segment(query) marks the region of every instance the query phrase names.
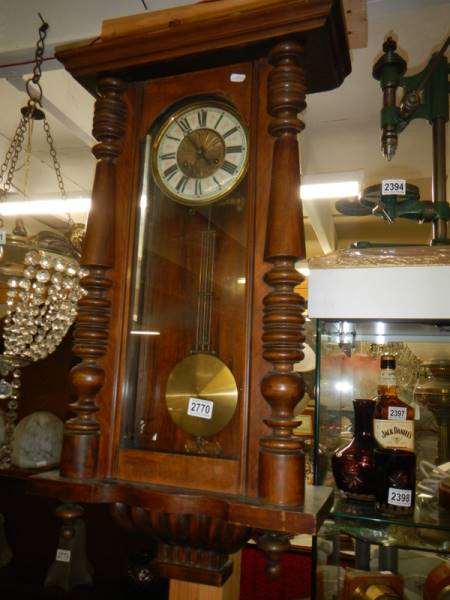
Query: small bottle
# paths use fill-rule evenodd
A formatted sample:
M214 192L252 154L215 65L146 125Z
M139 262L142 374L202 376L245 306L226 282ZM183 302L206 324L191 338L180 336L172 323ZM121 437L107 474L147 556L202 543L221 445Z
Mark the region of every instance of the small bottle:
M415 466L414 439L414 408L398 398L395 371L395 357L391 355L381 356L381 368L376 407L374 413L373 429L378 448L374 452L376 476L376 494L378 507L383 514L404 516L412 514L414 510L415 496Z
M414 452L414 408L400 399L397 394L397 386L395 368L395 357L391 355L385 355L381 357L380 365L381 369L375 408L374 415L374 436L379 446L382 448Z

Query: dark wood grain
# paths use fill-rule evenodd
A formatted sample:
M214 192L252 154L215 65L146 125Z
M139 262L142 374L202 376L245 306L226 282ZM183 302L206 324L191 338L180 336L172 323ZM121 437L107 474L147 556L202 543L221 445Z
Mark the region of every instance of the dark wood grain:
M121 216L116 225L117 247L128 248L128 256L123 252L120 283L113 291L113 303L122 305L121 321L123 338L117 348L110 347L105 363L118 363L117 383L106 382L102 396L105 403L110 404L105 391L114 395L117 389L125 390L116 406L115 424L116 458L115 477L179 485L183 478L193 487L219 489L221 485L229 491L240 493L245 469L243 459L248 444L243 429L248 403L248 368L245 338L249 339L248 297L252 275L249 271L255 197L251 182L254 173L249 173L229 200L198 209L190 209L164 196L148 174L149 211L144 240L145 249L140 278L135 273L135 238L138 230L139 205L134 201L144 181L144 144L148 133L154 134L167 110L181 100L188 102L200 97L220 99L234 106L245 124L250 127L252 92L252 65L243 63L180 76L148 81L142 88L142 99L133 99L130 110L138 121L138 135L126 134L123 153L117 163L117 178L122 189ZM199 247L200 233L209 226L216 229L216 256L214 274L211 351L225 363L234 375L239 391L237 410L229 425L213 437L221 451L218 459L209 459L209 477L200 467L202 457L185 456L185 444L194 438L178 428L170 417L165 400L165 389L168 376L173 367L193 351L198 292ZM153 338L126 335L129 329L158 329L162 335ZM245 75L245 84L232 83L232 72ZM256 129L251 128L251 148L256 147ZM245 276L249 285L239 285L236 281ZM132 321L136 307L139 317L135 325ZM136 156L131 170L129 156ZM153 453L144 461L145 450ZM136 107L142 101L142 114ZM136 304L133 294L139 288Z
M273 66L268 82L268 111L272 117L269 123L269 131L275 139L273 153L272 174L265 251L265 260L273 265L265 276L266 283L273 289L264 297L263 342L263 357L274 366L265 376L262 382L261 391L271 408L271 415L264 421L272 430L271 435L260 439L259 491L261 499L273 504L301 505L304 498L304 457L300 437L292 435L296 423L292 412L304 393L304 384L302 375L293 371L293 364L303 358L302 347L304 337L302 332L304 301L293 289L304 279L295 269L295 261L305 257L305 246L302 215L299 194L300 185L299 158L297 135L304 126L296 115L305 107L304 73L301 64L303 48L293 40L279 43L270 54L270 61Z
M115 186L115 161L121 150L121 142L125 128L125 106L121 99L125 86L118 78L103 78L99 83L99 98L96 103L93 132L99 142L92 151L98 160L92 196L92 206L89 217L81 264L89 269L89 275L81 281L87 295L79 301L75 330L73 351L82 361L71 370L71 383L77 395L77 401L70 406L77 416L66 421L60 472L67 476L93 477L97 470L99 423L95 416L98 408L94 399L104 384L104 370L98 361L107 353L110 307L108 292L112 283L107 273L114 265L114 240L115 214L114 210Z
M333 502L333 489L326 486L305 486L305 499L303 505L282 507L268 504L256 498L175 487L151 484L143 484L114 480L84 479L64 478L56 471L31 476L28 480L30 493L90 504L90 503L110 504L117 502L146 509L176 514L204 513L218 519L244 526L276 532L292 533L299 532L315 534L327 516Z
M146 534L159 544L155 561L160 575L177 579L186 579L209 585L222 585L231 573L232 566L228 555L236 552L243 547L252 534L252 528L232 524L223 519L211 516L209 512L198 512L196 506L193 512L175 513L169 514L163 510L150 510L118 502L112 505L112 513L117 522L130 531L135 531Z
M309 91L316 92L331 89L339 86L350 71L350 61L341 4L335 0L273 0L261 2L259 6L250 6L243 0L239 5L239 9L224 11L220 19L214 14L204 19L205 4L194 6L199 16L187 22L172 19L166 26L152 32L151 20L154 15L147 15L147 31L142 28L129 35L69 46L57 49L57 57L84 86L94 92L97 74L114 72L128 81L139 81L201 69L248 60L253 60L266 56L275 39L295 35L306 44L308 50L305 57ZM226 0L219 3L226 7Z

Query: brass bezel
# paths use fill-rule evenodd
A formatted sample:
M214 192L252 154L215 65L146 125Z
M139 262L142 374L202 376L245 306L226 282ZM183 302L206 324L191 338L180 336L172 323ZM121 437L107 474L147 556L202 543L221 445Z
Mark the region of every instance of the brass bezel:
M247 172L249 161L249 140L248 129L236 109L225 102L216 100L210 100L198 101L186 104L179 108L166 119L161 126L152 144L151 155L152 174L155 182L160 190L164 195L181 204L189 206L205 206L216 202L222 199L236 189L243 179ZM246 155L242 166L238 176L227 187L205 200L191 200L181 197L167 187L164 183L157 167L157 149L166 132L175 120L185 113L199 108L203 108L208 106L219 107L223 110L233 115L239 123L244 133L246 141Z

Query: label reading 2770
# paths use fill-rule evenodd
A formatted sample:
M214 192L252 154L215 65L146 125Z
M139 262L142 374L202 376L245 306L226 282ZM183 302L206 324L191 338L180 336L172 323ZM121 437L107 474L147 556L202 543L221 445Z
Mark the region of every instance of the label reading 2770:
M211 401L193 397L189 398L187 413L188 415L205 419L211 419L213 414L213 407L214 403Z
M410 507L412 499L412 490L399 489L390 487L388 491L388 504L391 505L405 507Z
M406 180L402 179L387 179L382 181L382 185L381 194L384 195L406 195Z

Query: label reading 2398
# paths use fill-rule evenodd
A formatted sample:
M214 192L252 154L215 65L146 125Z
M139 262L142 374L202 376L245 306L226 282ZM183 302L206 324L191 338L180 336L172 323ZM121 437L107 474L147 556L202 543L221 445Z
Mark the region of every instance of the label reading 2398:
M388 491L388 504L391 505L405 507L410 507L412 498L412 490L399 489L390 487Z
M384 195L406 195L406 180L402 179L387 179L382 181L382 185L381 194Z
M190 397L189 399L187 413L188 415L205 419L211 419L213 414L213 408L214 404L212 401L206 400L200 398Z

